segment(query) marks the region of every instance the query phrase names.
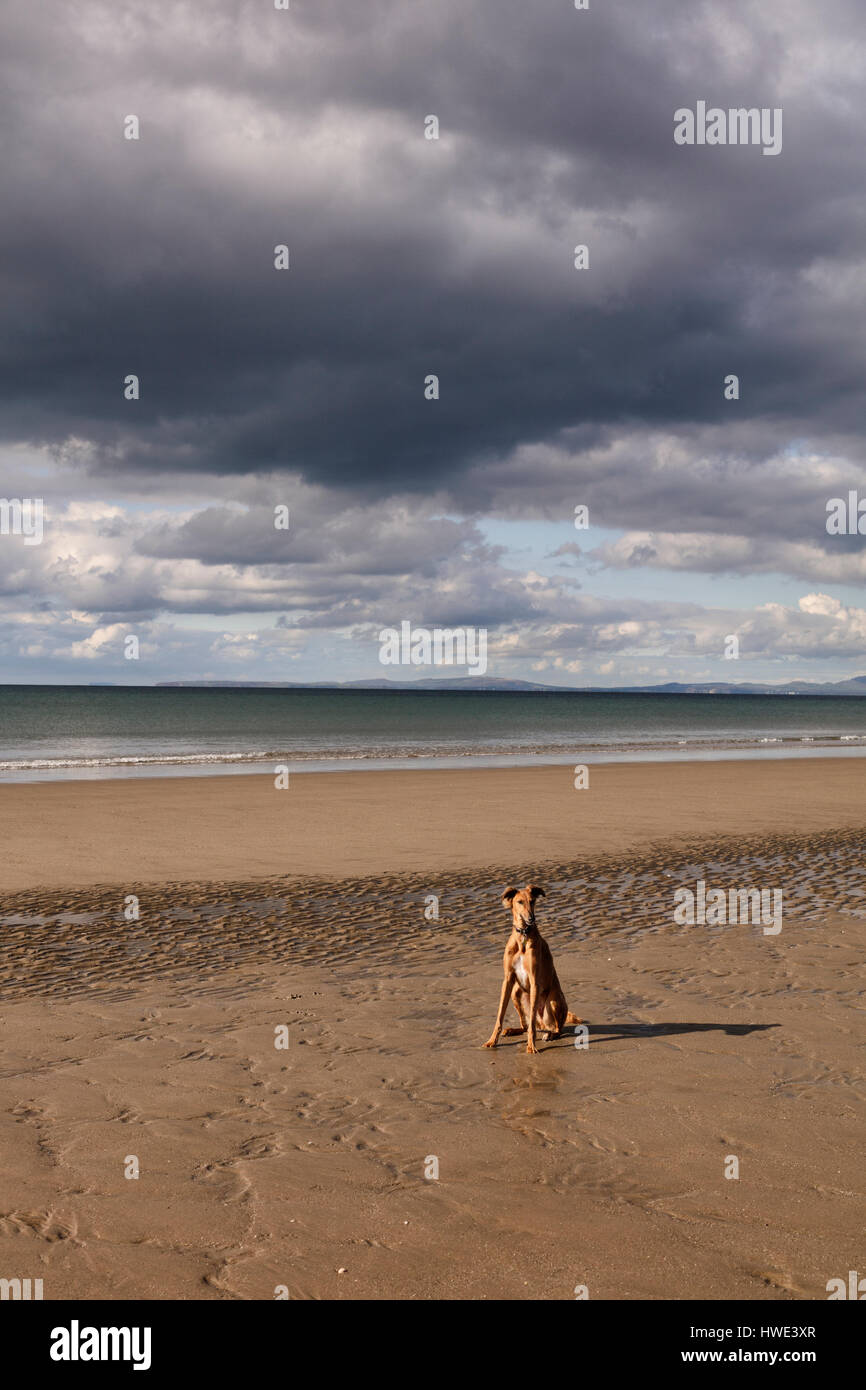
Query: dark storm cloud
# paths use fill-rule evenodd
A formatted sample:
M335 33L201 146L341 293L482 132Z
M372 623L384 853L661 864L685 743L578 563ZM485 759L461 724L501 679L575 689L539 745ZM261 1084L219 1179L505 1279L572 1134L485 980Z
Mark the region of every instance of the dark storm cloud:
M528 494L525 511L545 510L545 468L554 505L565 493L569 450L598 472L598 519L619 525L662 524L673 508L691 528L756 525L747 494L754 474L758 509L777 525L760 467L792 436L819 440L858 432L864 413L861 293L855 277L862 246L862 72L855 52L864 17L857 4L682 5L602 6L578 14L563 0L455 0L434 4L295 3L288 15L254 4L143 6L83 2L64 10L12 5L2 21L3 221L4 311L0 332L4 437L57 445L76 437L91 466L119 479L149 472L236 474L285 470L368 498L382 493L437 492L469 508L514 503L498 485L521 449L530 450L540 475L514 479ZM784 152L770 159L754 148L684 149L673 145L673 111L702 97L722 105L783 106ZM731 426L741 446L736 464L727 464L723 445L684 497L688 469L647 474L636 437L646 428L682 439ZM206 563L248 560L240 533L225 531L222 552L187 534ZM631 437L612 479L591 451ZM141 376L142 400L124 403L121 382L130 371ZM121 139L121 119L132 111L143 123L139 143ZM290 244L292 270L273 270L273 245ZM574 243L590 244L591 270L572 269ZM717 509L725 470L736 470L740 487ZM741 400L722 399L726 373L740 374ZM424 141L422 119L437 113L443 139ZM441 400L422 399L426 374L441 376ZM544 446L563 455L545 464Z
M827 435L822 447L785 447L800 426L795 422L745 422L658 431L640 426L606 431L587 442L584 431L570 431L560 443L518 447L505 456L467 469L459 484L464 504L514 518L530 513L567 523L577 503L588 506L592 525L781 539L797 539L837 556L842 550L854 554L859 548L855 539L826 535L827 501L866 481L860 439ZM457 506L459 493L446 490L446 498Z
M288 529L276 529L273 509L260 508L238 510L208 506L180 525L163 524L145 531L135 542L136 553L167 559L195 558L205 564L274 565L298 565L323 564L346 575L374 574L384 576L411 572L422 578L433 576L442 557L466 549L477 559L496 558L499 548L482 545L477 529L471 522L458 522L440 517L419 518L390 510L362 511L349 507L337 509L321 495L296 507Z

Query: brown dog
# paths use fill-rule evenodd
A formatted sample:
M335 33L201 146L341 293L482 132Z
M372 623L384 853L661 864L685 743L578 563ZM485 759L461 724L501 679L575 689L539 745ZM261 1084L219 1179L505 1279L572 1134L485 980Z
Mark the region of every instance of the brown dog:
M535 900L544 895L544 890L529 883L523 890L508 888L502 896L503 905L512 909L512 932L506 945L504 956L504 979L497 1018L493 1033L485 1045L491 1048L497 1045L510 996L514 1004L521 1022L521 1027L504 1029L506 1036L528 1033L527 1053L536 1053L535 1039L536 1023L546 1031L546 1041L558 1037L564 1026L581 1024L581 1020L567 1010L566 1001L555 970L550 949L538 930L535 920Z

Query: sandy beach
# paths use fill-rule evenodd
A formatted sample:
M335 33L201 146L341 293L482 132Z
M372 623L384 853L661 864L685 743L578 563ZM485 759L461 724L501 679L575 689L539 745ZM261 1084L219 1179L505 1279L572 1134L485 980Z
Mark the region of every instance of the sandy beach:
M252 879L277 875L342 877L497 866L511 867L628 850L636 845L685 837L763 834L860 827L866 824L866 759L811 759L598 765L590 769L590 788L576 791L573 767L353 772L291 775L288 789L277 791L272 774L0 785L0 831L3 847L2 890L176 881Z
M64 1298L350 1298L573 1299L577 1286L602 1299L823 1299L827 1281L862 1266L863 961L866 933L863 765L856 759L599 766L582 792L565 768L292 775L288 792L257 776L0 786L3 839L0 1124L0 1265L5 1276L42 1278L45 1299ZM589 1023L588 1048L566 1035L528 1058L521 1038L484 1050L495 1013L509 920L498 899L503 887L531 878L548 891L538 910L570 1007ZM679 926L673 920L674 891L699 880L723 888L781 888L785 923L776 936L753 924Z

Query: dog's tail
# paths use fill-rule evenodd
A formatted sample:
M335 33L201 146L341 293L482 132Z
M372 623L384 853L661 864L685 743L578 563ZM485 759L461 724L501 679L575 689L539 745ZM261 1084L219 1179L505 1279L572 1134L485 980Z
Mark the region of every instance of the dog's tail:
M570 1011L568 1011L566 1017L565 1026L571 1026L580 1025L583 1021Z

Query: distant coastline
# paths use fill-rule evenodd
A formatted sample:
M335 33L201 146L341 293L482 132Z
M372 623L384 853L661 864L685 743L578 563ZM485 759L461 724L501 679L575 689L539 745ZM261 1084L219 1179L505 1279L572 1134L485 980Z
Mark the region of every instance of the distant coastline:
M154 683L153 688L274 689L321 690L357 690L431 692L435 693L460 692L549 693L602 695L606 694L759 695L800 695L866 698L866 675L837 682L817 683L797 680L783 684L718 682L693 684L676 682L658 685L605 687L552 685L504 678L488 677L424 678L413 682L378 679L341 682L305 682L202 680L164 681Z
M453 693L511 693L603 696L607 695L758 696L796 696L845 698L866 698L866 679L865 675L834 682L813 682L797 680L780 684L767 682L672 682L655 685L631 686L576 686L550 684L489 676L425 678L401 681L383 678L346 681L316 681L308 682L201 679L146 682L0 682L0 690L42 689L49 690L146 690L167 689L228 690L279 690L305 692L401 692L442 694Z

